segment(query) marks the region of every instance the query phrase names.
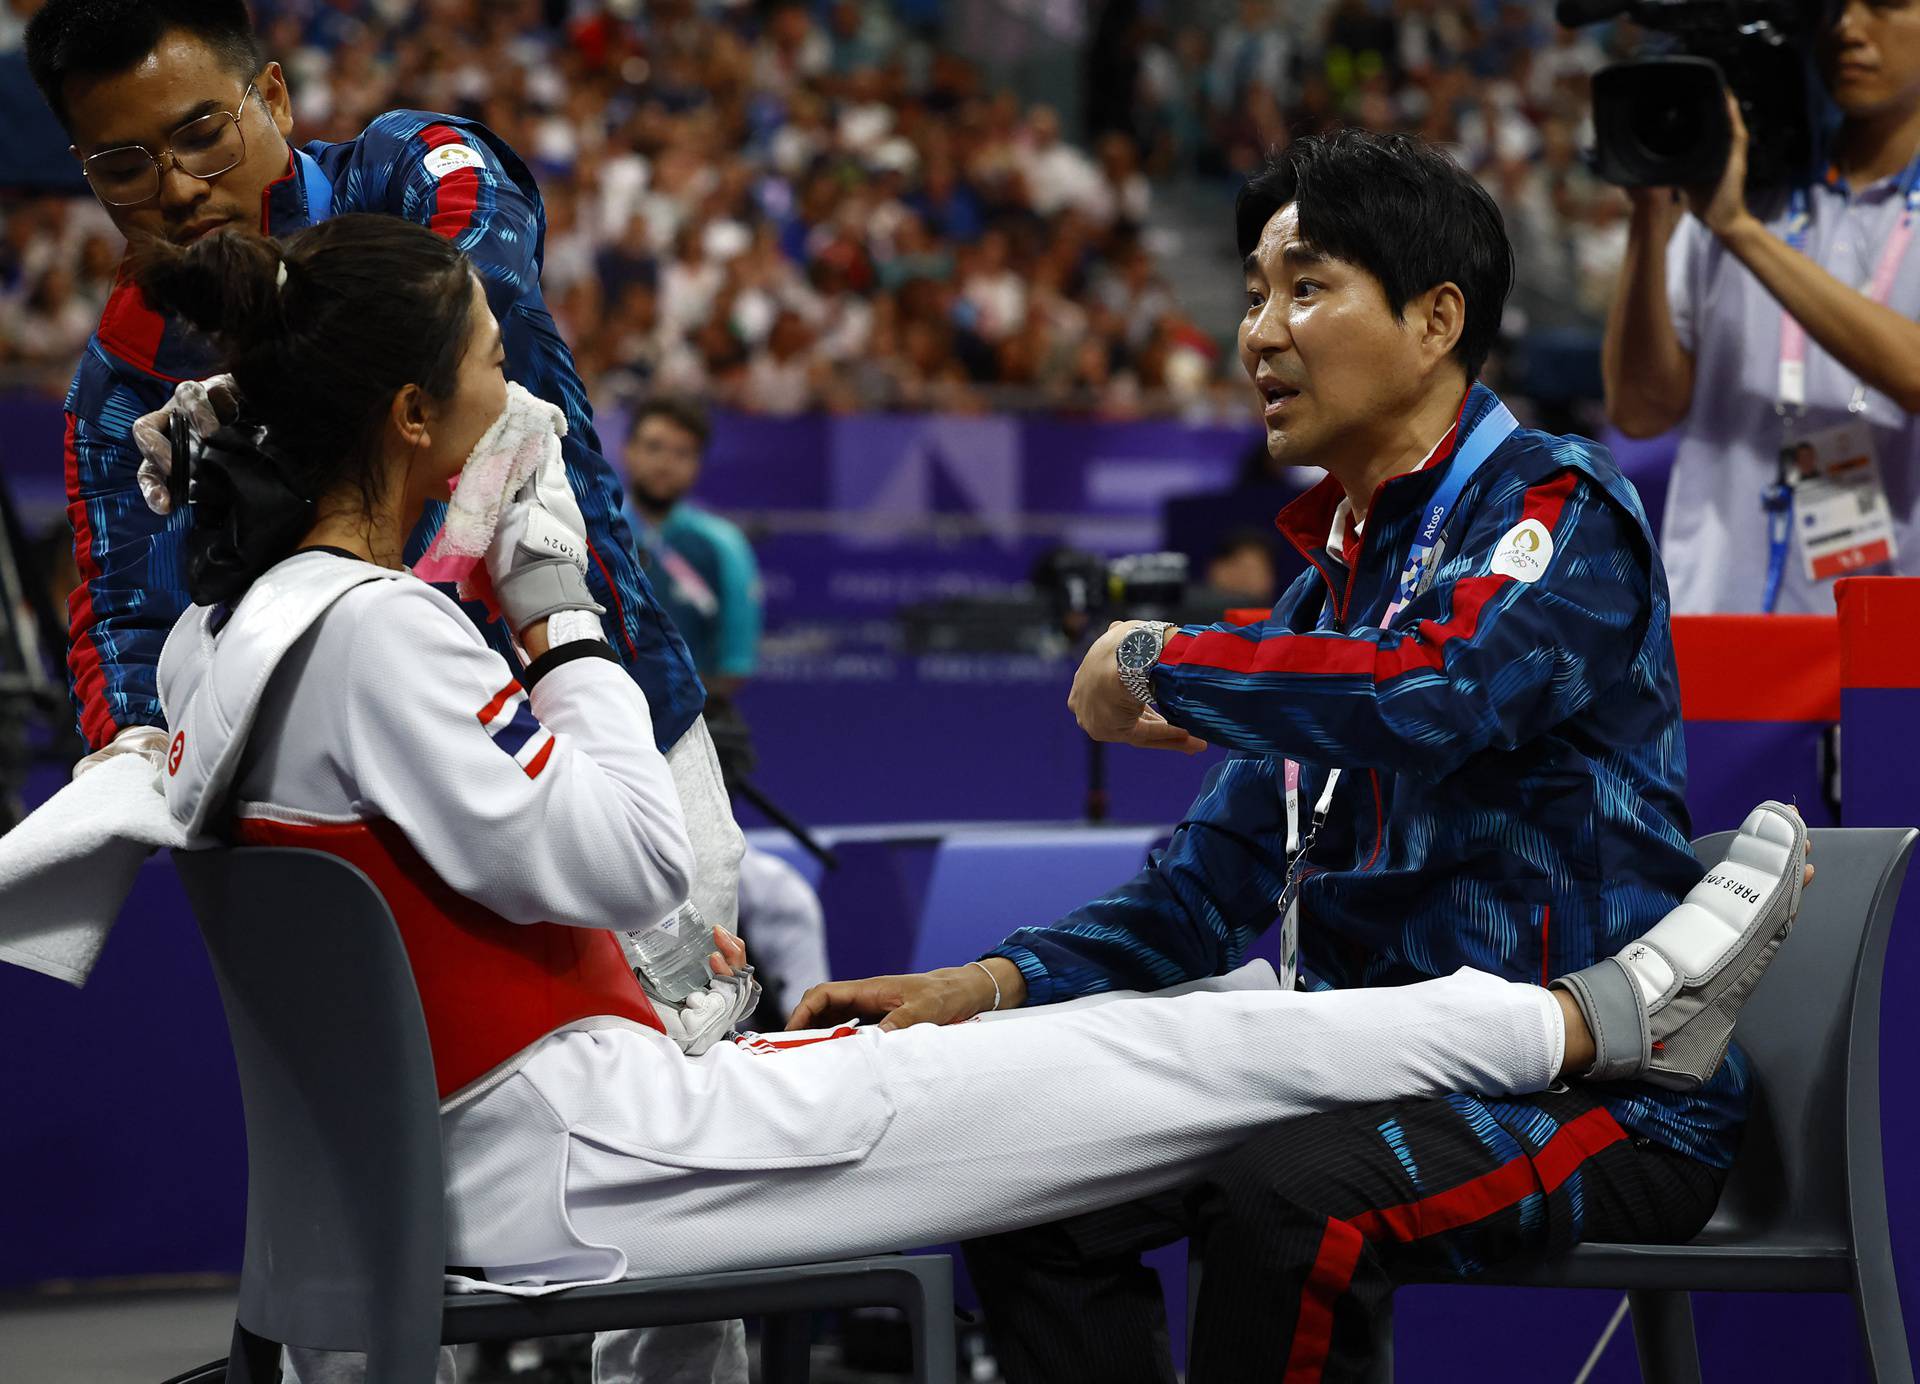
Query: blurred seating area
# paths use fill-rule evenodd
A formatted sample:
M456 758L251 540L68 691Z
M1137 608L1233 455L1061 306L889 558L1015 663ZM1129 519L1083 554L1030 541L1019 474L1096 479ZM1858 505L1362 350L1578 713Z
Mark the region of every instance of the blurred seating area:
M844 0L753 5L696 0L257 0L267 50L287 68L301 137L346 139L384 110L411 106L477 117L502 134L533 166L547 204L546 295L603 406L670 388L750 413L1042 410L1098 417L1238 418L1244 389L1231 356L1234 290L1227 198L1269 145L1344 122L1416 131L1447 143L1503 200L1522 265L1507 328L1526 348L1505 387L1556 403L1598 384L1591 356L1624 241L1621 200L1581 166L1587 76L1606 54L1593 38L1554 29L1542 3L1484 0L1250 0L1060 6L1062 35L1080 55L1079 83L1057 106L1027 99L948 39L1006 1ZM58 393L112 283L118 240L89 198L41 196L0 199L0 367L11 381ZM1203 207L1208 256L1165 225L1165 198ZM0 0L0 54L15 46L33 0ZM1205 304L1185 289L1199 263L1215 286Z

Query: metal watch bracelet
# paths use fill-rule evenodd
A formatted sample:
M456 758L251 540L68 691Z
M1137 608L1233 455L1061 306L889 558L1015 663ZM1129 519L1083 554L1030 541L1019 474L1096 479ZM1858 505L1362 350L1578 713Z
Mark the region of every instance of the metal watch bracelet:
M1118 674L1123 687L1146 707L1155 708L1151 684L1151 670L1176 626L1166 622L1148 621L1129 633L1116 651ZM1154 637L1153 657L1140 664L1130 664L1126 656L1128 643L1133 642L1138 649L1143 643L1136 637L1144 633Z

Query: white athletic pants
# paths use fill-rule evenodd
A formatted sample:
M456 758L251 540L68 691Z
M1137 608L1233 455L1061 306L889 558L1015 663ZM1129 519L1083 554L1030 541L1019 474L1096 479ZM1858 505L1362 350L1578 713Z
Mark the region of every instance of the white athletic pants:
M1560 1014L1548 991L1468 971L1413 986L1316 993L1229 991L1033 1009L1010 1021L866 1031L764 1055L729 1043L691 1060L656 1034L615 1028L554 1036L503 1084L446 1118L452 1262L483 1265L495 1282L543 1283L718 1271L906 1249L1060 1218L1176 1186L1263 1125L1335 1106L1469 1091L1493 1095L1539 1091L1554 1077L1564 1036Z

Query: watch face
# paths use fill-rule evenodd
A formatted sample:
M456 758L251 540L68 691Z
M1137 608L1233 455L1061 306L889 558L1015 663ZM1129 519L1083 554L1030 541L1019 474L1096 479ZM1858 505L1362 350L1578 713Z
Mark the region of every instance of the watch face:
M1136 629L1128 634L1117 648L1116 657L1121 667L1130 671L1142 671L1154 665L1158 660L1160 642L1154 631L1146 629Z

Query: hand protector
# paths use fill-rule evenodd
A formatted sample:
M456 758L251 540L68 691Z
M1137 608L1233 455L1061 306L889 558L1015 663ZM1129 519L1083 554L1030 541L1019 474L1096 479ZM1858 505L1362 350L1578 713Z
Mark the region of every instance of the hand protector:
M535 472L504 506L484 559L498 605L510 629L516 633L558 611L583 610L602 615L605 609L593 600L584 581L589 555L584 522L566 477L564 465L557 446L544 458Z
M240 396L232 374L220 374L204 380L180 382L166 406L135 419L131 432L142 459L137 470L138 485L149 508L159 515L171 514L178 500L184 499L184 477L173 476L174 444L169 427L177 417L193 440L200 443L238 415Z
M562 410L534 395L517 382L508 382L504 409L475 444L458 475L451 483L452 493L441 529L412 569L415 575L432 583L458 582L462 599L477 599L486 581L483 571L477 584L471 579L499 528L503 509L547 459L560 457L560 442L568 430Z
M169 742L168 732L163 728L145 725L137 725L124 728L105 746L81 759L75 764L72 774L74 779L112 758L128 754L136 754L146 759L154 769L157 780L163 766Z
M696 991L677 1004L649 996L671 1039L689 1056L698 1057L727 1036L757 1007L762 988L747 964L730 977L715 976L705 989Z

